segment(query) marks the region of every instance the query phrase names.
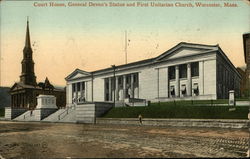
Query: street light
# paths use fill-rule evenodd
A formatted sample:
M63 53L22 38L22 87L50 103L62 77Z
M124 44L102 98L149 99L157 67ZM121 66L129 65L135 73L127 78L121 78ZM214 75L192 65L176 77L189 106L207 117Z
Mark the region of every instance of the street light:
M115 72L116 66L115 65L111 65L111 66L113 69L113 73L114 81L113 79L114 89L114 96L113 94L114 100L113 98L114 102L113 100L114 104L114 108L115 106L115 97L116 91L115 93L116 89L115 76Z

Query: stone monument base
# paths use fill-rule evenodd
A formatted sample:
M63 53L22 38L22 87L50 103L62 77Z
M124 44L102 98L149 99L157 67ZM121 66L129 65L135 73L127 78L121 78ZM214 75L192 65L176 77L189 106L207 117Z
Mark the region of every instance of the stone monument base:
M58 110L59 109L53 108L37 108L39 109L35 109L34 112L35 120L38 121L42 120Z

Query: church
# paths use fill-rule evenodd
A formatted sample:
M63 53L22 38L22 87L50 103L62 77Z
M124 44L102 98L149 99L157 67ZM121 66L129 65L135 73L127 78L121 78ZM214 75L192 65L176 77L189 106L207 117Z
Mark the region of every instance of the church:
M10 90L11 98L11 108L18 108L33 109L36 107L37 103L37 96L41 94L52 95L56 96L57 100L56 103L58 107L65 107L66 103L66 98L65 100L66 93L64 88L58 88L53 86L49 81L47 77L46 78L44 82L41 82L37 83L35 74L34 69L33 52L31 46L30 38L29 25L29 21L27 21L26 35L25 44L23 51L23 59L21 63L22 67L22 69L20 77L20 81L16 83L12 86Z
M75 70L65 78L67 83L66 90L66 104L69 106L75 103L88 102L95 102L99 101L112 102L117 106L124 106L139 103L140 106L145 101L155 102L179 100L206 100L225 99L229 97L229 91L234 89L236 98L240 93L240 84L241 76L235 67L226 55L219 45L208 45L182 42L156 57L144 60L116 66L114 64L110 67L91 72L79 69Z

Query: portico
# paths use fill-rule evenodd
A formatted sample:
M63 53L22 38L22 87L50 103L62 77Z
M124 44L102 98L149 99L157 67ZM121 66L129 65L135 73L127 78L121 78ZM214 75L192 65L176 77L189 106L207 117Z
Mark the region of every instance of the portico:
M131 73L133 74L128 74L115 76L115 84L114 81L114 77L108 77L104 79L105 81L105 101L114 101L114 97L113 93L115 93L115 100L118 101L124 101L124 99L129 98L139 98L139 88L138 73Z

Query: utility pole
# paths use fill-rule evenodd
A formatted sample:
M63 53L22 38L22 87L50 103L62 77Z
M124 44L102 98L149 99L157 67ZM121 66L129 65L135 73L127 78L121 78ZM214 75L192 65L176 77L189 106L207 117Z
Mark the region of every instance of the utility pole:
M125 64L127 64L127 31L125 29Z

